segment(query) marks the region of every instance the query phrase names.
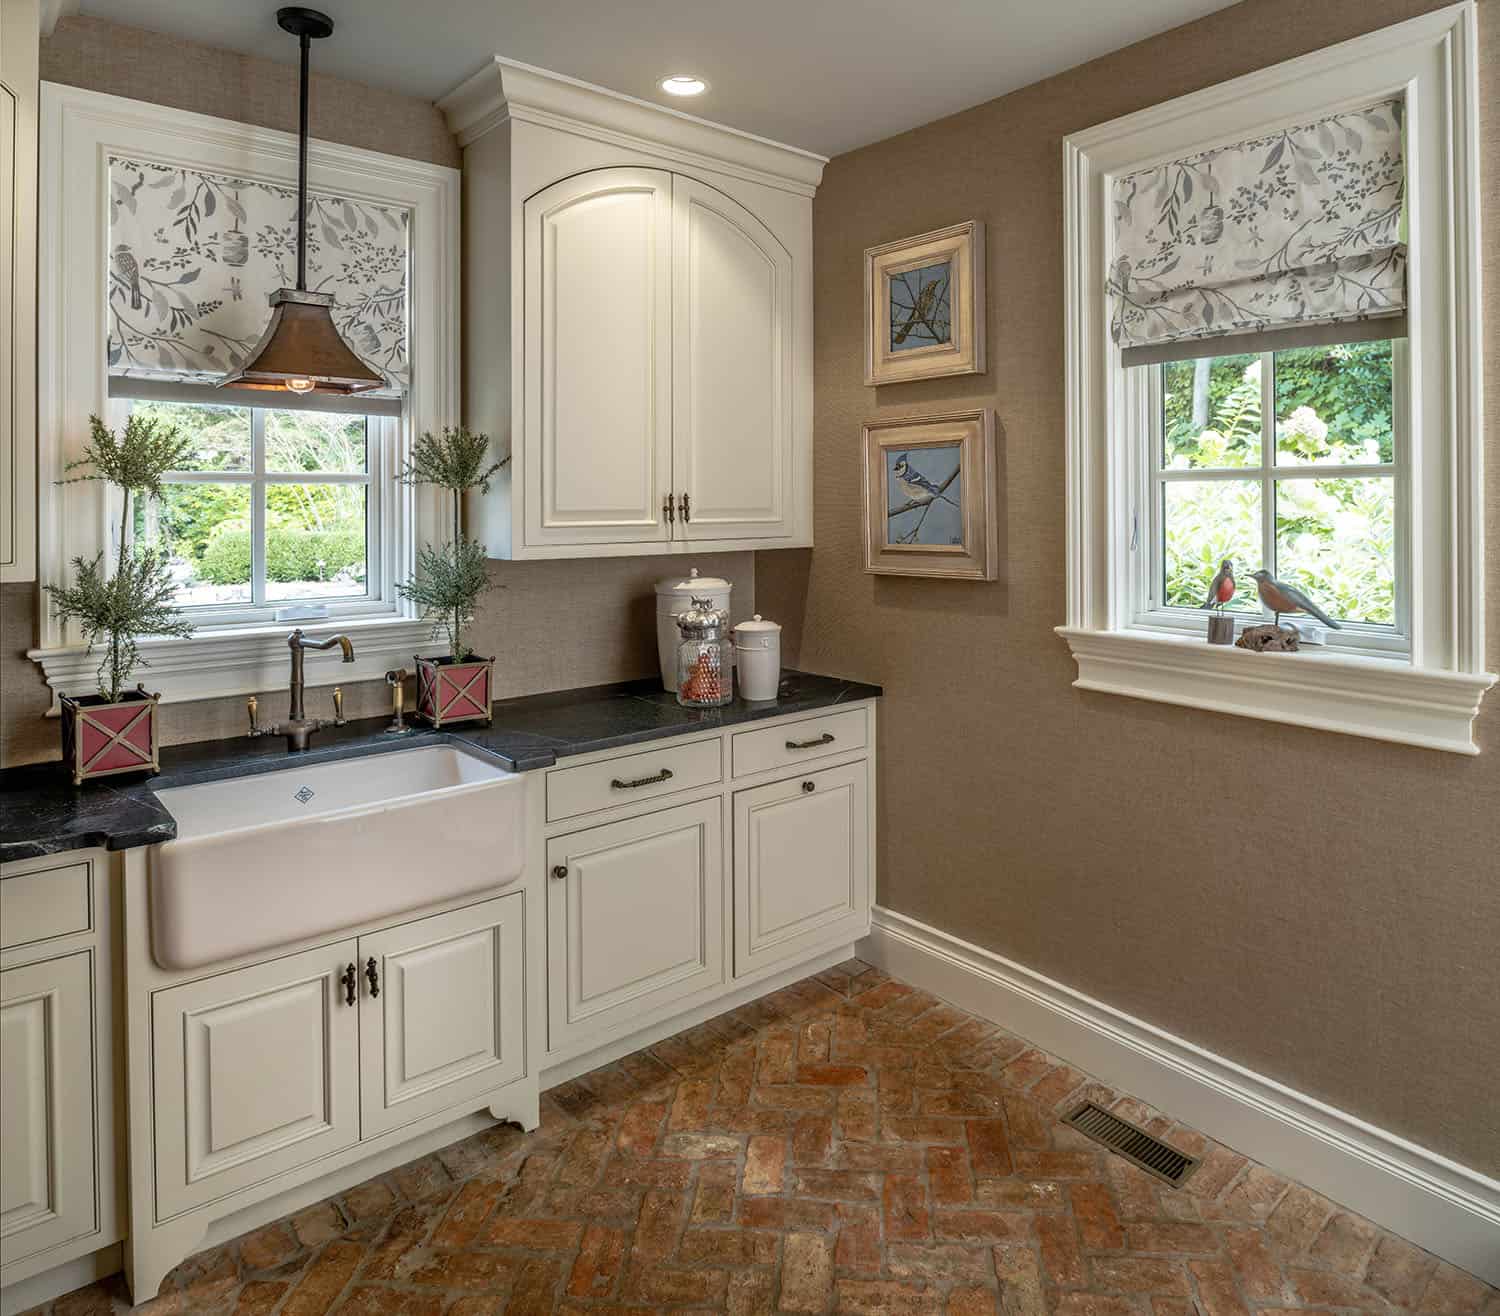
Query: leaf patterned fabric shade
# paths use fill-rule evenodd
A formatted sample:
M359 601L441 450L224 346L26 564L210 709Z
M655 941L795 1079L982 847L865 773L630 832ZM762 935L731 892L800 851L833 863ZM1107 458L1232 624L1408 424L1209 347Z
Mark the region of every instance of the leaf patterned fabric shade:
M255 346L270 317L269 294L296 284L297 191L293 187L114 157L109 163L110 205L108 304L108 362L112 385L125 378L208 386L242 362ZM390 384L363 397L403 396L408 382L406 301L409 215L405 209L309 191L307 225L307 281L309 290L334 295L333 321L349 346Z
M1107 282L1113 339L1124 351L1124 365L1316 342L1403 335L1406 303L1405 177L1402 100L1396 99L1203 152L1112 180L1113 249ZM1277 343L1249 341L1266 334L1278 334Z

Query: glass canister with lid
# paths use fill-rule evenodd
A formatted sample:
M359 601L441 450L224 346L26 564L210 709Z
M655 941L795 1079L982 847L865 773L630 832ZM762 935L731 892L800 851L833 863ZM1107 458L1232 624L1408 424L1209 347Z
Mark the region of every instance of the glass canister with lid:
M681 637L677 647L676 691L679 704L688 707L719 707L732 701L732 644L727 631L728 612L714 607L711 599L694 596L687 610L677 615L675 620Z

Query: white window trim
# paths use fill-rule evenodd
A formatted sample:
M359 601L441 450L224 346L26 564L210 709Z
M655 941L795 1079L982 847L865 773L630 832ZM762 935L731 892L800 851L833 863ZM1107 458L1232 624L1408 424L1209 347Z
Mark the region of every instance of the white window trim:
M1067 464L1067 622L1056 629L1069 643L1084 688L1470 754L1477 753L1471 723L1494 676L1484 671L1480 265L1475 8L1469 1L1070 136L1064 143L1065 201ZM1111 178L1285 124L1398 95L1407 99L1410 231L1408 440L1410 469L1410 657L1374 657L1340 653L1256 654L1142 626L1134 612L1138 555L1152 551L1144 535L1131 539L1137 497L1128 419L1144 391L1123 367L1110 335L1103 275L1112 257L1108 197Z
M1151 366L1123 371L1128 410L1121 423L1128 450L1128 478L1131 482L1132 540L1142 550L1131 553L1131 628L1202 640L1206 631L1206 611L1162 604L1158 599L1164 574L1164 527L1161 491L1165 484L1206 480L1258 483L1262 489L1262 537L1269 542L1274 538L1275 503L1270 499L1278 481L1376 476L1393 479L1397 502L1395 533L1395 625L1343 622L1341 630L1323 630L1328 651L1361 656L1409 658L1411 629L1410 594L1410 466L1406 383L1408 366L1405 339L1393 343L1393 461L1386 463L1276 464L1273 353L1262 353L1261 462L1246 467L1161 471L1159 455L1164 449L1161 367ZM1248 573L1260 562L1238 562L1240 599L1255 597ZM1260 612L1233 610L1226 614L1248 624L1270 623L1273 615L1263 607Z
M105 288L108 158L115 153L295 186L298 142L294 135L44 81L41 87L39 245L39 585L66 580L73 557L91 558L111 541L113 491L94 483L59 486L54 483L87 438L90 414L109 415ZM394 478L416 434L456 423L459 416L459 170L316 140L309 146L309 186L410 210L410 266L408 288L411 384L381 481L386 584L411 575L421 541L446 537L442 502L433 490L397 485ZM141 679L167 703L275 689L286 682L288 622L209 626L189 639L143 638ZM378 678L416 653L447 652L413 608L387 588L376 608L301 624L313 637L348 632L357 651L354 665L308 659L307 684L319 685ZM98 658L87 654L75 628L59 626L43 595L40 646L27 654L40 665L55 695L90 690Z

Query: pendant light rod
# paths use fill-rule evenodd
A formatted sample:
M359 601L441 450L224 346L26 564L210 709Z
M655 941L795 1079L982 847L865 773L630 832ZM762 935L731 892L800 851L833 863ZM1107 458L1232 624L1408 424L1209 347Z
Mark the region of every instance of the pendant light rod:
M310 36L304 30L299 36L300 58L299 130L298 157L298 220L296 289L306 292L307 163L308 159L309 122Z
M312 39L327 38L335 28L332 19L319 11L290 5L277 10L278 25L284 30L298 37L300 47L298 181L297 291L306 291L307 166L309 131L310 49Z

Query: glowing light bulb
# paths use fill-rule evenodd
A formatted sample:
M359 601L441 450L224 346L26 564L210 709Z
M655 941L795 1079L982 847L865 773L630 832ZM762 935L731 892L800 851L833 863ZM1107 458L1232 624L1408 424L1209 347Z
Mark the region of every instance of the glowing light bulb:
M689 97L701 94L709 88L707 82L695 74L678 74L665 77L659 84L661 89L671 95Z
M306 378L288 378L285 386L294 393L303 394L313 391L315 387L314 380Z

